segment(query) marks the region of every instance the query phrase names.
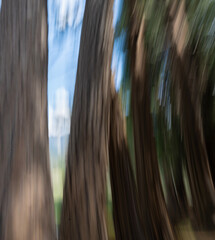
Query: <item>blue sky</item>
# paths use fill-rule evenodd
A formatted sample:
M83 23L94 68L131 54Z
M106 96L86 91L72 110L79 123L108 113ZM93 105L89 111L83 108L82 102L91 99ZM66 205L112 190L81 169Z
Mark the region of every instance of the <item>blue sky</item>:
M48 102L53 108L55 104L54 100L56 90L62 87L69 91L70 97L70 107L72 107L72 102L74 91L77 67L82 21L84 12L85 0L48 0L48 13L49 35L48 42L49 52L48 75ZM115 73L115 78L116 88L119 88L122 76L123 69L124 55L122 51L122 39L120 38L115 41L114 46L112 64L112 68ZM114 9L113 25L115 26L121 12L122 0L115 0L113 11Z

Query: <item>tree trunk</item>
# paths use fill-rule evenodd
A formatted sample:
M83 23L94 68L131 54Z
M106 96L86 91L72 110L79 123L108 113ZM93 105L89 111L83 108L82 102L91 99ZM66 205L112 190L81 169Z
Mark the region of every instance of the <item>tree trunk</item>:
M128 149L127 141L125 131L125 122L123 118L122 111L120 104L120 100L118 95L114 92L111 105L110 118L110 134L109 151L110 171L112 192L113 208L113 214L115 230L116 238L118 240L124 240L143 239L143 235L142 231L139 216L140 218L139 208L137 200L137 192L135 180L134 175L132 169L131 161Z
M134 131L135 153L136 165L137 181L139 200L142 218L142 221L145 237L149 239L175 239L172 227L169 220L166 207L163 193L161 183L156 152L155 138L154 138L152 117L150 111L150 85L146 60L146 53L144 43L144 19L143 17L139 28L137 25L137 20L131 20L130 31L130 42L129 49L130 53L132 86L131 103L133 117Z
M169 20L167 31L169 35L171 46L170 52L171 54L170 58L172 62L172 67L171 65L173 82L176 99L176 105L179 105L178 110L180 114L181 125L186 155L187 167L192 199L194 220L197 228L214 228L213 217L215 206L215 195L214 188L209 167L207 151L203 131L203 127L201 115L201 105L203 93L203 87L205 83L205 75L200 72L200 67L197 62L197 57L190 53L189 49L184 46L186 46L185 39L187 32L187 23L183 1L179 7L174 9L174 14L169 13ZM180 17L180 21L176 19Z
M172 69L174 78L181 90L180 107L181 123L183 135L183 139L185 146L187 164L188 174L191 192L193 207L194 221L198 229L205 228L214 228L213 217L215 208L214 189L209 167L206 147L204 138L203 137L203 129L201 121L197 116L201 117L195 112L199 112L198 111L193 104L191 98L191 94L188 86L187 85L188 79L187 75L184 71L184 67L180 58L177 54L175 49L173 46L172 54L173 64Z
M94 0L87 0L86 2L84 18L83 22L76 82L71 123L71 130L69 142L68 155L66 170L66 176L64 190L60 231L60 239L65 240L69 239L88 240L107 240L107 232L105 220L106 188L106 180L108 157L109 122L110 100L111 61L113 42L112 13L113 1L105 0L96 1Z
M54 205L51 186L48 145L47 101L47 63L48 58L47 51L47 2L44 0L3 0L0 15L0 50L1 54L0 63L0 239L4 240L8 239L13 240L47 240L55 239Z

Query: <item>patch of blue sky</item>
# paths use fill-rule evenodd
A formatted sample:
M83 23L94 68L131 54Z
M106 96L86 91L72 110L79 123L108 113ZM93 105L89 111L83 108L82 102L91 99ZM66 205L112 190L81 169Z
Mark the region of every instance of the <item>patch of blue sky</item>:
M70 107L72 107L72 103L74 91L78 59L78 55L80 43L81 29L84 9L85 1L81 0L78 1L79 5L79 7L84 8L80 11L79 9L79 16L77 16L77 8L78 6L73 4L73 0L65 0L61 1L55 0L48 0L48 22L49 26L48 39L49 54L48 71L48 102L53 108L55 104L55 94L58 88L65 88L69 92L70 98ZM67 14L74 15L74 19L68 18ZM74 11L74 14L71 12Z
M74 93L79 51L82 22L84 13L85 0L48 0L48 44L49 52L48 75L48 102L54 109L55 103L55 94L58 88L65 88L69 92L70 98L70 108L72 108L73 97ZM125 37L123 33L119 38L115 39L114 44L112 62L112 70L115 74L115 85L117 90L119 89L123 75L123 69L125 58L125 54L123 50L123 44ZM123 0L115 0L113 10L113 26L115 28L121 14Z
M70 29L65 32L58 33L60 36L56 37L55 41L50 44L52 47L52 51L49 51L49 70L48 75L49 83L48 81L49 89L49 99L55 96L54 94L58 88L63 87L68 90L72 100L74 90L76 74L77 69L78 53L80 41L79 41L81 33L81 26L77 30Z
M113 51L111 68L113 73L114 73L115 79L115 86L117 91L119 90L123 76L123 71L125 58L125 54L123 50L125 37L125 34L122 33L119 37L115 39L114 44ZM117 23L119 20L121 15L122 9L123 0L116 0L114 1L113 12L113 26L115 30Z
M123 0L114 0L113 11L113 24L114 28L115 28L118 21L121 15L122 9Z
M111 67L115 77L115 86L117 91L118 91L121 85L121 82L124 75L124 72L126 52L124 51L125 37L126 37L125 32L122 32L122 33L119 37L115 39L114 43L112 59L112 63Z

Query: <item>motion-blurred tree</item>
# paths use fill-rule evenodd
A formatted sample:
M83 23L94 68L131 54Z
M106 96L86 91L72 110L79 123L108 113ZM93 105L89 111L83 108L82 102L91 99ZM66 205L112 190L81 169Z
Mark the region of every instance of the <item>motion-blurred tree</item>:
M113 205L113 214L115 230L116 238L118 240L124 240L143 239L144 237L141 224L139 206L137 196L137 191L134 174L132 170L132 164L130 156L129 149L127 143L125 121L122 111L119 95L113 89L112 93L112 97L110 115L110 127L109 150L110 174L111 178L111 182Z
M105 219L106 189L106 182L108 158L108 145L111 92L110 82L111 76L111 62L113 43L112 14L113 1L105 0L98 1L92 0L87 0L86 3L81 38L79 57L71 123L71 130L69 142L65 184L64 188L62 212L60 228L60 239L65 240L69 239L80 240L104 240L108 239Z
M202 120L202 99L208 79L208 75L207 56L203 42L204 31L197 33L192 29L197 30L194 26L191 28L193 19L192 18L192 14L197 14L196 15L194 24L199 23L202 28L201 24L207 26L207 20L203 18L204 19L203 23L200 23L198 18L202 18L202 13L194 10L194 13L190 13L188 7L188 12L191 16L191 19L187 20L187 15L185 11L185 1L180 1L178 5L173 1L168 14L169 22L167 26L167 32L169 35L171 65L173 90L176 97L174 102L177 104L181 122L181 127L185 151L186 155L187 169L192 199L194 220L195 224L198 229L207 228L214 228L213 217L215 206L215 193L210 171L207 150L204 135ZM200 8L204 12L204 6L199 7L200 2L197 8Z
M211 71L214 60L214 42L210 37L214 30L213 1L173 1L124 1L124 7L117 31L117 36L123 28L127 30L131 66L132 100L133 121L136 156L136 161L138 193L143 195L139 206L149 197L151 188L156 185L153 181L148 181L150 171L152 179L157 179L160 193L162 193L159 177L156 155L156 150L153 138L153 130L152 125L153 119L150 115L150 109L157 101L149 96L156 97L154 85L158 85L161 73L161 63L165 61L162 57L163 53L169 51L168 57L168 73L170 92L167 91L167 81L158 89L167 99L166 110L169 121L173 121L171 128L179 128L179 133L175 129L171 131L173 135L169 143L173 149L170 151L164 148L165 158L172 158L171 163L164 174L166 181L166 189L168 197L168 204L172 201L171 206L178 204L178 209L185 213L187 208L184 185L183 167L187 168L189 183L192 199L194 221L198 229L203 228L213 228L214 200L214 187L212 182L210 169L213 174L214 158L213 140L214 134L214 119L213 114L214 98L212 78L213 71ZM176 214L174 217L171 210L172 219L179 220L187 214ZM155 159L151 167L146 161L151 157ZM168 142L169 134L165 134L163 138L164 142ZM162 113L159 117L156 112L157 120L162 122ZM143 207L150 215L150 208ZM156 214L152 214L151 219L156 219ZM143 194L143 188L150 189ZM155 127L165 128L164 124ZM208 109L202 108L208 103ZM180 119L180 124L176 123L176 119ZM205 113L202 121L201 113ZM201 104L204 96L204 105ZM181 164L184 159L186 164ZM158 145L164 144L158 141ZM144 17L144 23L141 22ZM145 29L141 30L143 25Z
M39 240L56 239L55 229L54 206L51 187L50 171L49 166L47 112L47 46L47 2L44 0L3 0L0 15L0 50L1 54L0 63L0 239L3 240Z
M131 90L131 103L132 121L129 119L129 134L135 140L127 141L125 123L119 96L114 90L111 72L111 61L113 46L112 11L113 0L86 0L82 31L70 133L60 230L60 239L95 240L104 240L108 239L105 216L107 164L109 159L112 192L114 225L117 240L148 239L159 239L172 240L176 238L173 224L177 224L187 216L188 204L185 193L184 167L188 176L191 195L193 220L198 229L215 228L214 215L215 211L214 170L215 161L214 146L215 135L214 86L215 42L213 38L215 31L215 1L181 0L125 0L121 18L116 33L116 37L123 28L127 35L126 44L127 54L124 85L123 91ZM0 152L0 236L1 240L55 239L54 211L50 177L48 150L47 106L47 3L43 0L3 0L0 16ZM159 162L163 169L164 187L162 186ZM129 152L128 141L133 144L134 155ZM136 167L132 166L134 157ZM167 193L165 200L163 190Z
M148 61L149 58L145 41L145 28L147 28L147 22L143 13L139 12L138 2L134 1L130 8L129 37L129 54L131 66L131 83L132 81L131 90L132 88L131 97L131 104L133 119L134 136L136 165L137 183L142 224L144 232L146 238L153 239L173 239L175 238L173 229L169 220L162 188L158 164L155 140L153 126L153 119L151 114L150 73L150 65Z

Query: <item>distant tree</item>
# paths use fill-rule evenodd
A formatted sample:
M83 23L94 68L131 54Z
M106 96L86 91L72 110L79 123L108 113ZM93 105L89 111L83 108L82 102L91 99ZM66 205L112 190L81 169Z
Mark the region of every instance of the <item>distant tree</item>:
M44 0L3 0L0 15L0 50L1 54L0 63L0 240L10 240L47 240L55 239L55 228L54 205L51 186L48 146L47 99L47 65L48 61L47 40L47 2Z

